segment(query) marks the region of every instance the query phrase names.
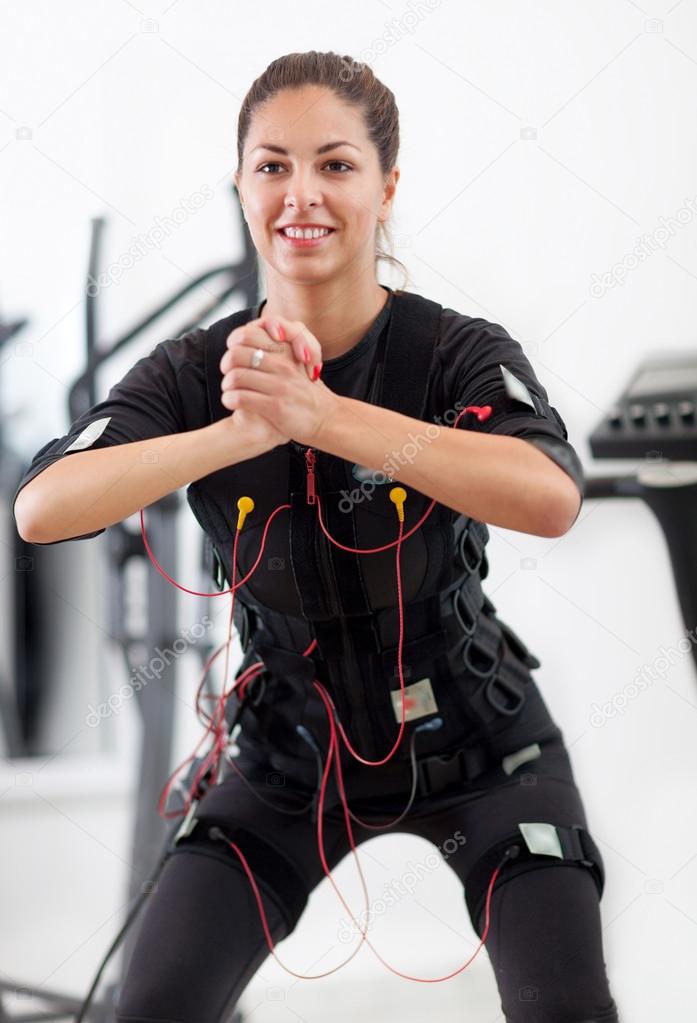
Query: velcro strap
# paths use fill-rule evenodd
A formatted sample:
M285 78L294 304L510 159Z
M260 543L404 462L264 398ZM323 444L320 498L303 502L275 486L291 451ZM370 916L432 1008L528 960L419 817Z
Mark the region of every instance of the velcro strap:
M507 850L512 852L496 880L494 887L527 870L556 863L560 865L581 865L590 869L600 898L604 889L605 876L602 858L598 849L588 831L581 825L564 826L533 822L528 827L540 829L538 833L542 839L544 829L548 829L549 836L537 845L535 839L530 840L523 837L524 824L518 826L519 830L512 832L489 847L471 868L464 881L465 897L472 922L481 936L480 918L485 906L486 894L493 872L501 862ZM531 844L533 849L547 847L550 852L536 852L531 849Z

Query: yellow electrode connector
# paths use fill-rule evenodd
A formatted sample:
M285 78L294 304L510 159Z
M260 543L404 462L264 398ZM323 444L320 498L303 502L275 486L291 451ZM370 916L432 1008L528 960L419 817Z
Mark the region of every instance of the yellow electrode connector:
M401 487L395 487L390 490L389 495L392 502L396 505L398 516L400 522L404 522L404 512L403 505L407 495L405 489Z
M237 531L241 530L243 524L247 514L251 512L254 508L254 502L250 497L244 496L237 500L237 505L239 512L237 526Z

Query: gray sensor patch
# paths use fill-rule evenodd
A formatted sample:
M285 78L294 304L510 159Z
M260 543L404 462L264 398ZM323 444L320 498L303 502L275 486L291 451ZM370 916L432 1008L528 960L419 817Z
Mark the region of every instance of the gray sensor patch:
M506 756L502 760L502 768L507 775L511 774L522 764L541 757L541 750L538 743L534 743L518 750Z
M439 709L433 694L430 678L424 678L405 687L404 694L404 703L405 707L404 716L406 722L415 719L434 713ZM401 723L402 717L402 690L391 691L391 698L396 720Z
M528 848L531 853L555 856L561 859L564 858L559 839L554 825L540 822L528 822L517 824Z

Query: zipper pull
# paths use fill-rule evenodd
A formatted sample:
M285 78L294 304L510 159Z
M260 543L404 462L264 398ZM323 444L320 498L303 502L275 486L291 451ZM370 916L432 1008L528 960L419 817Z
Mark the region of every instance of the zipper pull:
M316 458L315 453L312 448L308 448L305 453L307 476L307 504L312 505L316 504L315 479L314 469Z

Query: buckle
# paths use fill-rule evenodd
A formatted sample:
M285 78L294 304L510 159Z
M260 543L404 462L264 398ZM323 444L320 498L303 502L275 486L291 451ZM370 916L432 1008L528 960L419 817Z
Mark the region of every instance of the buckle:
M487 766L485 753L477 747L459 749L447 754L437 754L417 759L418 786L420 795L425 797L440 792L447 787L471 780L483 771Z

